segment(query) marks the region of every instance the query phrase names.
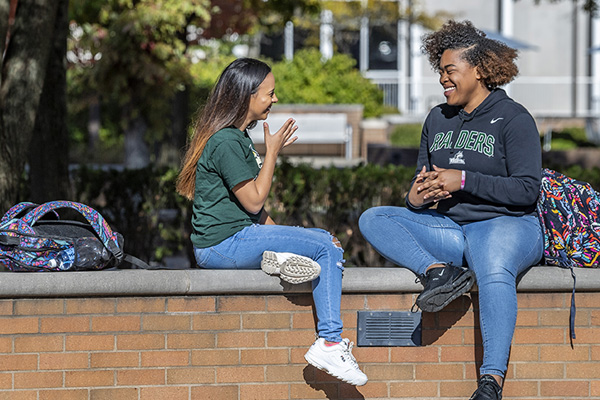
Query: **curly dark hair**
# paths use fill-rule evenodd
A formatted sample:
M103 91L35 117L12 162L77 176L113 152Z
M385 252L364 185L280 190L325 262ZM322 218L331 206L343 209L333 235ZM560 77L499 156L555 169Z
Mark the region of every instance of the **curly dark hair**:
M518 68L515 62L518 55L516 50L499 41L487 38L484 32L474 27L470 21L459 22L451 20L444 24L440 30L424 35L421 50L426 54L433 69L438 71L440 67L439 63L444 50L455 50L465 49L460 56L471 65L477 67L484 83L490 90L509 83L518 75Z

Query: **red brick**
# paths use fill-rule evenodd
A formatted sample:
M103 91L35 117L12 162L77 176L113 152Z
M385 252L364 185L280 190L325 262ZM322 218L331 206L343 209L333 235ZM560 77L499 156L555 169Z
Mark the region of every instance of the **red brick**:
M13 391L15 390L8 392L0 391L0 398L3 400L37 400L37 391L33 390L25 390Z
M266 304L265 297L261 296L222 296L218 298L217 305L217 312L222 312L254 311L266 311Z
M426 347L394 347L390 348L391 354L391 361L395 363L398 362L402 363L405 362L431 362L435 363L439 362L439 347L428 346ZM361 348L355 350L355 351L362 350Z
M519 310L517 316L516 326L530 326L530 327L539 325L538 316L538 311Z
M381 310L404 311L409 311L414 303L412 295L385 295L381 296L369 295L366 299L367 307L361 306L355 309L361 310L364 308L368 310Z
M30 354L24 354L20 355L0 355L0 371L22 371L33 370L37 368L38 355Z
M289 329L291 326L291 313L244 313L242 316L242 325L243 329Z
M123 400L138 400L138 396L139 388L105 388L103 389L91 389L90 391L89 400L116 400L114 399Z
M250 350L241 350L241 360L242 364L247 365L256 365L279 364L287 364L289 359L289 351L286 349L252 349Z
M236 350L196 350L192 351L192 365L206 366L227 365L238 365L240 362L240 350L234 349Z
M0 389L11 389L12 387L12 382L13 378L12 377L13 373L0 373Z
M141 334L129 334L117 335L117 350L151 350L166 349L166 338L164 334Z
M560 344L565 343L566 333L566 328L563 329L559 328L520 328L515 331L513 339L515 344L524 344L522 343L530 344L534 343L536 344L540 343L545 344Z
M537 397L538 391L538 381L534 379L535 380L530 381L522 380L514 381L516 380L507 379L504 384L503 393L503 397L530 398Z
M90 329L90 318L86 316L70 316L66 317L46 317L40 318L40 333L60 333L83 332L88 332Z
M96 332L114 332L135 331L139 331L141 328L141 320L139 316L100 316L96 317L92 317L92 330Z
M589 382L579 381L566 381L563 380L559 381L540 381L540 393L542 396L555 397L563 396L568 397L588 397L590 387Z
M571 379L600 379L600 369L596 364L590 363L585 363L582 362L578 363L566 363L566 378Z
M14 373L14 385L15 389L23 389L44 388L61 387L63 381L62 372L23 372L23 373Z
M255 383L264 381L264 367L251 367L221 367L217 368L217 383L234 383L251 382Z
M53 353L45 354L39 354L39 368L42 370L57 370L80 369L88 368L89 364L89 358L88 353Z
M139 353L135 352L108 352L104 353L92 353L90 356L90 364L91 368L112 368L135 367L139 366Z
M440 382L440 398L454 397L465 398L469 398L472 394L477 388L477 384L476 380L468 380L470 381L450 382L444 381Z
M13 350L13 339L10 337L0 337L0 353L11 353Z
M14 301L12 300L0 300L0 315L13 315Z
M367 399L380 398L388 398L388 382L368 382L366 385L358 387L352 385L346 384L341 384L339 387L340 398L347 399L362 399L369 398Z
M342 296L341 303L341 310L361 310L365 308L367 301L365 295L351 295L345 294L347 295ZM390 296L381 296L384 297L392 297Z
M315 339L314 331L305 330L303 331L275 331L267 332L267 341L268 347L310 347L314 343Z
M453 312L447 311L449 312L442 312L437 314L438 320L438 327L447 329L453 327L466 326L471 327L475 326L474 313L470 312L459 311Z
M292 329L312 329L314 330L317 323L316 316L312 313L304 312L292 313Z
M141 389L140 396L140 400L166 400L164 399L173 400L189 400L189 387L146 387Z
M137 297L133 298L121 298L117 299L116 306L117 313L121 314L126 313L149 313L164 312L166 308L167 299L162 297L158 298L142 298Z
M352 350L353 354L359 363L386 363L390 362L390 348L382 347L354 347Z
M94 298L81 298L79 299L69 299L65 300L67 314L105 314L114 313L116 303L114 299Z
M424 398L438 398L438 383L434 382L418 382L408 381L406 382L390 382L390 394L391 398L415 398L419 397Z
M159 314L155 315L144 315L143 322L143 327L144 331L187 331L191 330L191 317L188 315L170 315Z
M41 315L64 314L64 300L60 299L28 299L24 300L17 300L14 304L14 315Z
M113 335L71 335L66 337L65 342L65 347L66 351L83 351L106 350L113 350L115 346L115 339Z
M564 363L545 363L520 363L514 365L516 377L519 379L559 379L564 378Z
M598 344L600 343L600 327L586 328L580 327L576 329L576 334L577 338L574 341L574 343L578 343L591 344L591 343Z
M339 385L336 383L314 383L309 385L305 384L291 384L290 387L291 399L339 399Z
M420 380L433 380L437 381L446 380L461 380L463 377L463 364L444 364L443 367L437 364L417 364L414 366L415 370L415 379Z
M192 329L196 331L209 331L232 330L239 330L241 326L239 314L202 314L198 315L194 315L192 319Z
M88 389L69 389L67 390L41 390L39 393L39 400L88 400Z
M265 332L251 332L245 331L243 332L221 332L217 334L217 348L240 348L263 347L265 346Z
M267 297L267 311L284 311L297 312L308 311L312 312L313 308L313 301L311 295L305 294L307 295L297 295L275 296L271 296Z
M245 399L268 400L272 400L287 399L289 395L289 386L286 384L265 384L263 385L242 385L240 388L240 398Z
M510 358L511 362L518 361L539 361L540 359L539 353L540 347L536 345L513 345L510 352Z
M471 361L475 359L475 355L476 349L474 346L443 346L441 349L441 356L440 358L442 362L467 362Z
M146 368L142 369L133 369L130 368L117 371L117 385L122 386L152 385L158 386L159 385L164 385L166 381L165 377L166 373L164 369L150 369Z
M222 385L218 386L196 386L192 387L191 392L191 400L217 400L234 399L238 399L238 393L239 391L238 386L226 385Z
M414 376L414 366L410 364L380 364L378 365L368 364L362 366L363 372L373 381L412 380Z
M172 349L188 349L211 348L215 348L215 335L211 333L196 333L174 334L167 334L167 348Z
M88 388L100 386L112 386L114 383L114 371L106 371L90 370L88 371L65 371L65 386L68 387L89 387Z
M38 333L39 329L39 319L31 317L10 317L6 318L0 318L0 334L19 334Z
M520 292L518 295L518 303L519 309L534 308L539 308L543 309L552 308L565 308L567 305L566 295L562 293L524 293ZM570 294L568 300L570 303Z
M266 371L266 381L271 382L303 382L306 380L310 380L314 381L314 373L315 369L311 367L307 369L306 363L303 365L289 365L271 366L267 366Z
M178 298L168 298L167 308L168 312L174 313L175 312L189 312L193 313L208 312L216 312L216 297L180 297Z
M185 366L189 365L189 360L190 356L188 351L150 351L141 353L141 365L145 367L156 367L179 366Z
M554 345L550 346L539 346L540 352L540 361L588 361L590 358L590 347L586 345L583 346L579 345L571 347L570 345Z
M167 370L167 384L170 385L193 384L204 384L215 383L215 368L171 368Z
M570 311L567 309L563 310L543 310L539 311L539 321L541 326L552 326L561 328L567 326L570 322ZM584 310L577 310L575 322L575 326L587 326L589 319L589 313Z
M63 351L63 342L64 340L63 336L52 336L48 335L40 336L35 335L33 336L26 336L16 337L14 340L14 349L16 353L52 352Z

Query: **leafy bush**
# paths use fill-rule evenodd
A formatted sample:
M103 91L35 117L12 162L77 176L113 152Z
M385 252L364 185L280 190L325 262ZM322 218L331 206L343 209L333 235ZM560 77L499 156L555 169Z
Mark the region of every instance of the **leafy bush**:
M583 147L596 147L593 143L589 142L584 128L580 127L567 127L560 131L552 131L551 150L568 150Z
M381 115L383 111L383 92L374 84L362 76L355 66L355 60L349 56L341 54L336 54L329 60L323 62L321 54L317 49L303 49L296 52L292 61L286 60L276 63L272 67L276 82L276 93L281 103L298 104L304 103L317 104L364 104L364 117L373 117Z
M400 124L395 127L392 132L390 136L390 141L393 146L400 147L419 148L422 128L422 124Z

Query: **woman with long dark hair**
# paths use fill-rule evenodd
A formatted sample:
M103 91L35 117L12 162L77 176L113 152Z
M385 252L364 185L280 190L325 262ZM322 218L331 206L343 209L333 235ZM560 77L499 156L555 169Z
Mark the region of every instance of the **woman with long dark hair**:
M261 269L270 274L276 274L292 284L311 281L316 312L318 338L305 355L306 360L312 365L350 384L364 385L368 378L359 368L351 352L352 343L341 337L343 327L340 312L343 252L339 241L329 233L320 229L276 225L263 208L270 189L277 158L280 150L296 141L294 134L297 128L293 119L288 119L280 129L272 134L267 123L263 124L266 152L264 160L260 159L247 132L260 120L266 120L272 105L277 102L274 77L268 65L255 59L243 58L231 63L222 73L196 123L194 135L186 152L177 184L177 192L193 201L192 232L191 238L198 266L202 268L225 269Z
M406 267L419 276L424 288L415 303L425 312L437 312L470 289L476 279L478 288L480 323L483 346L483 356L478 387L471 400L499 400L502 396L502 390L517 313L516 279L519 274L541 260L543 246L543 236L536 212L536 204L541 182L541 150L538 130L532 117L524 107L514 101L499 87L508 83L517 75L516 50L489 38L469 22L449 21L439 30L425 36L422 49L428 55L431 66L437 71L446 101L430 110L423 127L416 173L406 200L406 207L375 207L364 212L359 221L361 232L379 253L396 264Z

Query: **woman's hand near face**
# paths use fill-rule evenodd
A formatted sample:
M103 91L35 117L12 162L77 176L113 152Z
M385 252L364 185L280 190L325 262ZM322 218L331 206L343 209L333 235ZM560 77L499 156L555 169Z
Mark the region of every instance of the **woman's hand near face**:
M290 117L276 133L271 134L267 123L263 124L266 152L261 169L256 179L252 180L248 180L238 184L232 190L235 195L245 209L249 212L256 214L261 211L267 198L271 187L277 156L282 149L297 140L297 137L292 137L297 128L294 120Z
M276 157L283 148L291 144L297 140L296 136L292 137L298 128L295 124L295 121L290 117L277 132L271 134L269 126L267 122L263 122L264 136L264 140L267 154L273 153Z

